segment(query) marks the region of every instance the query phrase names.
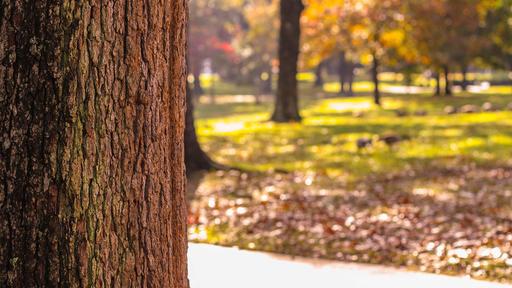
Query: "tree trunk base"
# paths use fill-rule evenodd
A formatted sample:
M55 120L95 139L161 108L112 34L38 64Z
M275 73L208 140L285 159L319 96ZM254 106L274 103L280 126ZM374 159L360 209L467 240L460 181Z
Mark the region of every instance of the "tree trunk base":
M301 122L302 118L299 114L289 116L278 113L274 113L271 118L270 121L278 123L288 123Z
M186 172L187 178L194 173L202 171L217 171L238 170L240 169L221 164L216 162L203 152L201 156L197 156L190 162L186 163Z

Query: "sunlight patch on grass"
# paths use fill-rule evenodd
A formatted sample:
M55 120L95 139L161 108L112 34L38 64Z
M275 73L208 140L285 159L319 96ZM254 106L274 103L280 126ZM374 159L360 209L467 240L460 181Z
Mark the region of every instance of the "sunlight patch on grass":
M491 94L508 95L512 93L512 86L492 86L487 89L484 89L476 91L475 90L475 94Z
M490 142L494 144L512 146L512 137L507 135L501 134L497 134L499 135L492 135L489 139Z
M309 82L313 82L315 80L315 76L314 73L308 72L297 73L297 80L300 81Z
M350 111L359 110L369 110L372 106L370 102L369 101L363 102L352 102L345 101L341 102L330 102L328 105L328 109L339 112L341 111L345 111L350 110Z
M232 132L240 130L244 128L244 123L242 122L230 122L228 123L220 122L214 124L214 131L212 132L225 133Z

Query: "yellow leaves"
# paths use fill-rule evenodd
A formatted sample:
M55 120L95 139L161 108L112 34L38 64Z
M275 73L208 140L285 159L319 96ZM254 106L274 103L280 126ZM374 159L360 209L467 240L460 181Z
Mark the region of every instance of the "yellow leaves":
M368 65L373 62L373 57L370 53L366 53L365 55L364 53L360 59L362 64L364 65Z
M363 39L367 38L364 25L360 16L354 8L359 1L351 0L312 0L307 2L307 8L304 13L302 18L303 28L303 42L304 47L303 51L305 59L303 65L309 68L315 65L321 60L330 55L341 50L357 52L364 49L367 42Z
M344 51L351 54L353 58L362 56L363 62L368 63L368 54L376 53L380 56L386 54L388 49L402 49L405 45L406 31L404 25L405 16L401 10L401 1L394 0L311 0L304 14L303 22L304 28L305 58L314 58L309 61L305 60L304 65L309 68L321 58L338 51ZM412 61L417 56L405 51L400 51Z
M403 45L405 38L405 33L403 30L393 29L395 30L386 31L382 34L381 39L381 41L385 46L390 47L399 47Z

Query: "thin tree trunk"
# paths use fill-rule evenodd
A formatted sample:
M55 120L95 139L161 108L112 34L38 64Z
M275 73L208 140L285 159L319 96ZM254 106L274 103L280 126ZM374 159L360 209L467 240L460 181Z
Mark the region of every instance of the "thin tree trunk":
M261 79L261 76L254 79L254 85L255 89L254 96L254 103L257 105L261 104L261 96L263 93L264 87L264 80Z
M463 66L462 71L462 83L461 85L462 91L467 91L468 82L467 79L467 66Z
M314 87L323 87L324 83L323 74L323 69L324 63L322 60L317 66L315 69L315 78Z
M508 66L508 70L507 68L509 74L508 75L508 84L512 89L512 62L508 62L510 63L506 66ZM510 60L512 60L512 55L509 56Z
M451 96L452 94L451 84L449 76L449 70L448 66L444 66L444 70L445 84L445 95L447 96Z
M211 80L209 92L210 104L216 104L216 98L215 96L216 92L215 88L216 89L215 85L216 85L215 79L215 75L213 74L210 76L212 77Z
M263 95L268 95L272 93L272 84L273 78L271 69L270 67L265 69L263 73L267 76L263 79L263 74L259 76L256 80L256 85L258 89L257 93L255 93L255 104L261 104Z
M440 74L439 72L435 72L434 74L434 78L436 83L435 92L434 96L440 96L441 94L441 85Z
M279 77L274 112L270 120L277 122L281 122L300 121L298 98L297 68L299 53L300 31L300 17L304 7L301 0L281 0L280 5L280 11L281 23L279 41Z
M200 65L196 63L196 64L193 65L193 72L192 70L194 80L193 83L193 95L195 95L198 97L199 97L204 94L204 90L202 87L202 86L200 78L201 72Z
M200 171L206 170L210 170L214 168L215 164L201 148L199 143L197 137L194 118L194 107L192 99L193 95L187 84L186 102L187 106L185 121L185 157L186 171L188 176L195 172Z
M0 10L0 104L0 287L187 287L186 234L186 218L183 138L185 114L185 35L187 4L186 0L146 1L42 1L4 1Z
M353 86L355 75L354 76L355 70L355 66L353 62L349 62L348 65L348 70L347 74L348 78L348 95L350 96L354 96L353 87Z
M272 69L270 67L266 73L268 74L268 75L267 79L263 80L263 86L262 93L265 94L271 94L272 92L273 77L272 73Z
M381 101L380 98L381 98L379 86L380 85L379 80L378 73L379 75L379 62L377 57L374 53L373 57L372 68L372 79L374 86L374 103L377 105L381 105Z
M345 71L346 69L346 60L345 53L346 52L342 51L339 53L338 72L340 87L340 92L339 90L340 95L346 95L346 91L345 89L347 80Z
M215 98L216 92L216 75L213 70L213 64L214 63L210 64L211 71L210 78L211 76L210 82L211 80L209 92L210 100L210 104L215 104L216 102L216 96Z
M508 79L508 84L512 90L512 77L510 75L512 75L512 66L511 69L510 67L508 71L509 75Z

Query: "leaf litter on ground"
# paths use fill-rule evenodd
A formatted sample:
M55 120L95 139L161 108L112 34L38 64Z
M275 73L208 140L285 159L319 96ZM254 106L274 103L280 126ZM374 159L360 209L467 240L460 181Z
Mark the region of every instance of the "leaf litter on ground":
M194 241L302 256L357 262L400 266L427 272L470 276L475 278L512 282L512 167L478 167L474 165L468 165L458 168L442 168L425 171L408 171L385 175L375 175L350 183L312 172L276 173L258 173L250 174L237 171L208 173L191 198L189 217L189 239Z

